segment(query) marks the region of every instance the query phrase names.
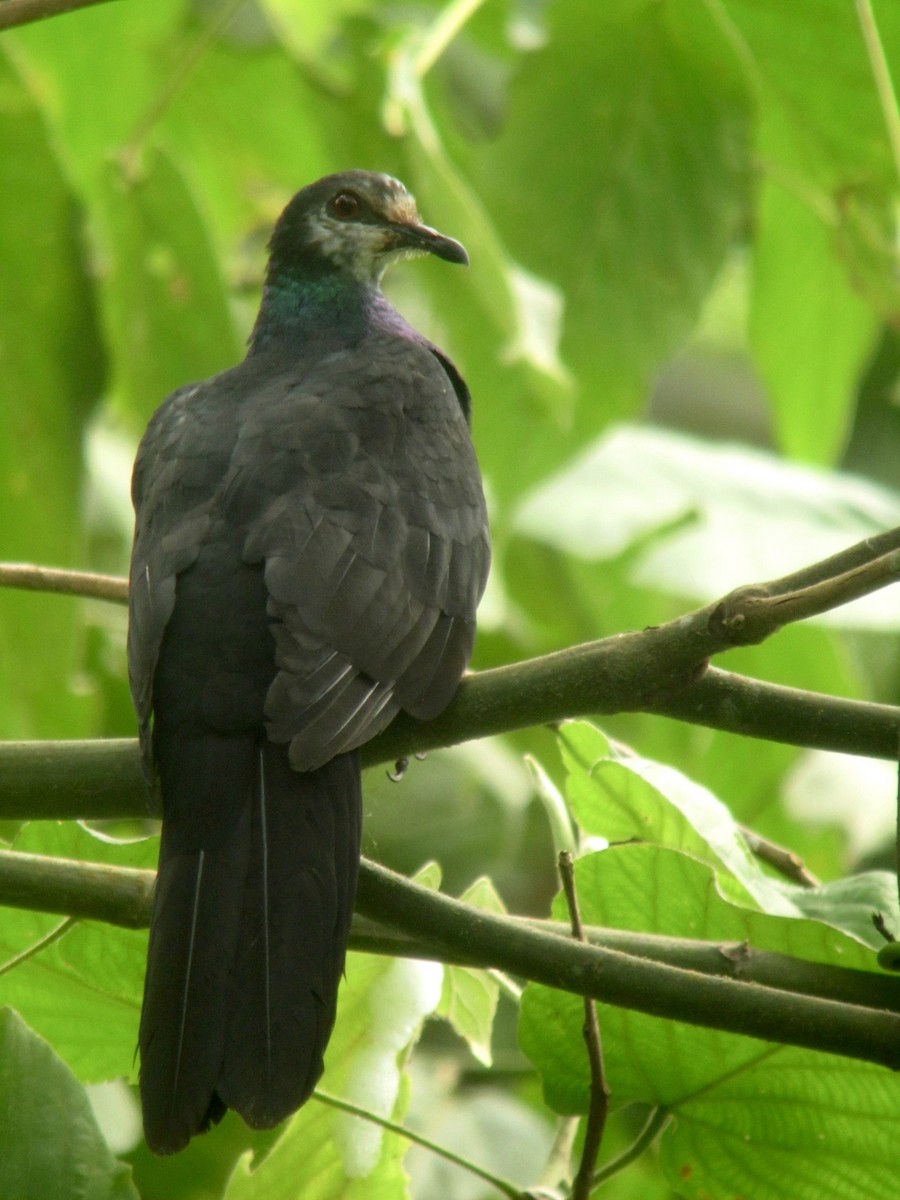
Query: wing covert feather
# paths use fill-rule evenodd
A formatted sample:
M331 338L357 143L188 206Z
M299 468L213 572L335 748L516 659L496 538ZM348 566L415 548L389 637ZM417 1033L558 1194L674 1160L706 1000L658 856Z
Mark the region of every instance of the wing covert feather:
M253 434L278 447L276 464L268 464L267 495L248 523L243 552L246 561L263 561L275 637L277 674L265 706L270 737L291 741L293 765L309 770L327 756L359 746L384 728L402 707L419 717L435 716L450 699L472 650L476 611L487 573L489 550L480 478L464 415L447 374L425 348L407 344L398 348L396 368L366 377L362 362L373 354L347 355L346 368L357 387L340 391L341 403L322 404L313 378L281 393L281 404L256 409ZM244 505L242 484L236 480L234 503ZM238 444L233 462L251 461ZM392 454L372 453L373 440Z

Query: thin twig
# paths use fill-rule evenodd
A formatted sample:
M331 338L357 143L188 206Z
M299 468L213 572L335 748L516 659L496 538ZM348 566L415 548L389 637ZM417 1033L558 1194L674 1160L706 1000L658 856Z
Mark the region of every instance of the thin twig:
M763 837L747 827L741 827L741 831L752 853L793 883L804 888L812 888L818 886L819 880L809 872L801 858L792 851Z
M446 1148L395 1122L333 1095L317 1089L312 1093L315 1099L333 1108L374 1124L428 1150L491 1185L511 1200L521 1200L522 1190L509 1181L489 1172Z
M60 939L79 922L76 918L68 917L56 925L53 929L12 958L0 964L0 976L4 975L20 966Z
M866 538L826 558L805 566L777 580L761 586L773 595L796 591L828 579L839 577L861 565L871 562L892 551L900 548L900 525Z
M702 678L678 691L651 699L635 709L712 728L783 744L891 760L895 760L900 717L900 707L842 698L752 679L711 666Z
M0 587L71 595L123 604L128 602L128 580L121 577L20 563L0 563Z
M737 640L736 644L753 644L765 639L784 625L820 615L897 582L900 577L900 551L893 549L885 554L830 577L789 590L781 590L782 581L739 588L719 604L713 618Z
M79 9L107 2L107 0L4 0L0 5L0 31L60 15Z
M581 1158L571 1191L571 1200L588 1200L592 1191L595 1168L601 1145L609 1107L609 1091L605 1076L600 1029L594 1001L585 996L583 1035L586 1045L590 1071L590 1097ZM571 923L573 937L582 944L586 944L585 930L582 924L575 885L573 859L568 850L559 854L558 865Z

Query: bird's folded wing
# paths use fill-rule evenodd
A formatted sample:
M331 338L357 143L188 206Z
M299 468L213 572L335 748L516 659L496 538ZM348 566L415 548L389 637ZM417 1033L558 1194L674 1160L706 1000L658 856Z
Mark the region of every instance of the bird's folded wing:
M272 451L266 483L270 495L246 525L245 561L263 561L279 669L266 703L269 736L290 743L293 766L308 770L368 740L385 727L401 708L424 720L436 714L449 702L470 655L475 634L475 614L488 570L489 548L479 473L464 421L448 378L434 362L434 373L424 384L438 391L433 406L413 414L399 402L381 402L375 381L368 390L368 408L350 396L315 413L314 430L305 438L297 414L304 409L293 399L294 424L284 437L265 430ZM234 502L247 505L246 480L234 483ZM371 453L376 437L384 442L384 453ZM457 453L447 456L448 440Z
M138 716L145 770L151 770L150 724L154 673L164 632L174 609L176 578L196 561L210 524L217 482L226 470L231 443L227 436L218 445L214 436L218 429L196 425L196 414L216 381L188 386L174 392L155 414L141 443L132 480L132 493L137 511L141 514L135 532L129 587L128 665L131 688ZM194 447L191 455L180 454L179 437L187 420L192 422Z

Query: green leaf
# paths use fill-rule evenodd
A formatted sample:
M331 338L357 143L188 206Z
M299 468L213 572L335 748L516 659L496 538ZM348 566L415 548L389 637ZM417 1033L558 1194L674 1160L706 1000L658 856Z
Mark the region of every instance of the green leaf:
M796 0L788 7L775 0L722 0L722 27L734 42L757 88L758 105L765 125L777 123L784 131L779 164L793 179L806 172L825 188L836 192L844 183L873 178L886 187L895 183L895 169L856 7L839 0ZM900 11L892 4L872 6L889 61L896 61L900 47ZM761 141L772 150L777 146L766 128Z
M0 1194L12 1200L35 1200L52 1197L77 1197L81 1200L137 1200L137 1193L131 1182L131 1168L113 1158L96 1123L84 1090L44 1041L30 1031L15 1013L7 1009L0 1010L0 1108L4 1115L0 1131Z
M741 1194L734 1180L742 1172L757 1171L758 1184L745 1194L793 1200L797 1195L841 1197L830 1151L856 1162L858 1144L871 1142L871 1126L900 1118L900 1080L882 1068L599 1005L606 1072L616 1105L638 1102L667 1105L677 1117L675 1148L664 1155L672 1184L683 1194L684 1181L703 1170L702 1184L690 1182L690 1196ZM677 851L650 845L627 845L585 857L576 863L576 884L584 922L637 931L739 943L812 961L873 970L876 956L858 941L819 921L775 916L731 905L719 891L709 868ZM580 999L530 984L522 997L519 1042L541 1071L546 1099L559 1112L584 1112L587 1106L589 1075L582 1038L583 1008ZM892 1154L887 1137L860 1168L860 1191L850 1195L884 1197ZM769 1146L779 1153L793 1152L803 1164L809 1182L799 1192L793 1171L787 1178L768 1157ZM827 1157L807 1129L826 1113L833 1144ZM558 896L553 908L557 919L565 919L565 901Z
M129 1075L133 1070L146 955L147 932L143 930L125 930L90 921L76 922L63 935L0 976L0 1003L12 1005L48 1041L82 1081L91 1083ZM26 826L15 841L16 851L138 867L154 866L158 845L155 838L124 844L93 837L73 822L35 822ZM29 951L65 923L64 917L6 909L0 928L0 955L4 963Z
M324 1092L334 1094L384 1118L399 1120L406 1108L406 1088L402 1065L411 1045L417 1040L423 1020L439 1003L441 966L351 953L340 995L337 1023L326 1053L326 1070L320 1085ZM248 1154L238 1162L225 1194L225 1200L293 1200L300 1195L306 1200L395 1200L406 1195L402 1158L408 1147L406 1140L358 1117L334 1109L313 1099L287 1123L277 1143L261 1163L252 1163Z
M529 754L525 761L534 782L536 791L541 802L550 828L554 853L557 858L562 851L575 855L577 836L570 815L562 795L551 777L534 756Z
M678 849L722 872L719 885L737 902L760 905L768 911L796 913L788 898L765 877L753 857L739 828L726 807L711 792L672 767L648 760L622 750L612 754L605 736L587 722L571 721L562 724L558 739L567 773L567 796L573 812L583 831L611 842L637 840L660 843Z
M153 4L134 8L113 4L92 6L68 22L42 21L18 28L11 36L17 59L22 62L53 128L69 174L76 182L82 196L96 198L95 188L98 172L109 155L123 149L142 118L154 107L171 78L171 40L183 9L182 0L158 0Z
M161 150L149 155L140 173L127 172L118 164L109 164L103 180L104 217L109 269L103 294L113 362L113 388L141 428L168 393L183 385L209 376L241 359L242 351L230 313L227 295L208 229L177 165Z
M583 428L598 428L609 416L633 410L651 373L689 329L717 272L743 206L749 111L743 78L731 48L700 5L678 6L623 0L598 5L591 0L549 7L546 46L522 58L510 92L508 121L501 137L484 152L482 191L508 245L520 248L527 269L561 287L566 303L562 357L577 372L582 389L579 413ZM715 46L715 67L695 49L711 41Z
M605 560L632 546L637 549L631 576L636 584L707 602L742 584L775 578L835 553L856 542L900 523L900 495L859 477L788 464L774 455L737 445L714 443L661 429L621 425L588 447L577 459L525 497L515 519L516 531L585 559ZM846 628L897 629L900 617L894 596L883 590L815 619Z
M499 985L488 971L450 965L445 967L442 994L435 1014L447 1020L458 1034L465 1040L474 1056L488 1068L491 1064L491 1036L499 995ZM491 881L486 876L474 882L461 897L462 901L488 912L502 914L507 910Z
M104 358L94 319L95 300L80 238L80 214L33 98L0 50L0 356L5 400L0 407L0 559L66 566L76 565L82 543L78 506L82 475L81 443L90 408L103 384ZM95 714L89 689L73 685L80 654L78 602L5 590L0 593L0 728L7 737L84 736L93 731Z
M834 880L813 888L793 887L789 889L792 901L802 914L840 929L877 951L885 945L884 938L875 927L873 917L879 915L895 936L900 932L900 909L898 901L896 876L884 871L869 871Z
M329 152L323 122L324 97L320 88L308 82L292 60L269 43L249 49L222 42L212 44L183 83L179 101L166 110L160 120L158 137L184 176L204 218L208 218L229 282L243 302L240 318L249 332L265 264L264 244L279 212L297 189L341 165ZM311 36L315 36L319 13L309 10Z
M784 188L767 181L762 190L755 241L750 333L757 365L770 394L779 442L789 457L830 464L842 450L849 430L860 374L871 352L878 325L876 314L852 286L836 253L832 231L815 212Z
M746 1196L756 1200L893 1200L897 1190L896 1161L891 1143L900 1113L898 1082L883 1069L823 1055L818 1070L801 1050L783 1049L769 1056L762 1055L751 1071L739 1072L678 1108L678 1120L662 1140L660 1163L684 1200L706 1200L711 1196Z

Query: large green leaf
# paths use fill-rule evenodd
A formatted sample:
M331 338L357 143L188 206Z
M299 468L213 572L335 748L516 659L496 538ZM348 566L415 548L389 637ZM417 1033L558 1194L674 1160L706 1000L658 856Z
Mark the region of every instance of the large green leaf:
M734 43L757 87L757 100L766 129L763 140L769 151L781 151L777 167L802 190L804 172L812 178L813 184L836 194L843 185L870 179L887 188L895 184L895 170L876 87L860 26L858 5L848 5L841 0L796 0L788 7L776 0L723 0L719 7L722 26ZM891 3L872 4L889 61L896 63L900 54L900 10ZM777 145L769 140L768 126L776 121L783 129Z
M791 458L828 463L834 460L844 444L854 412L854 399L862 369L872 350L878 324L876 313L853 288L837 255L831 231L818 214L784 188L768 181L762 189L757 225L750 328L757 364L769 391L780 445Z
M670 770L618 751L612 758L607 740L585 722L564 725L561 736L572 811L587 834L642 839L586 855L576 862L576 884L583 921L619 929L740 944L816 962L876 971L877 935L864 918L875 906L892 926L898 919L896 901L879 875L809 891L771 882L747 856L738 831L717 799ZM830 1110L830 1134L849 1155L866 1135L867 1114L885 1120L900 1110L900 1084L884 1069L601 1005L600 1011L606 1071L616 1105L639 1102L671 1108L679 1120L667 1137L665 1159L676 1182L692 1196L740 1194L737 1181L753 1170L761 1146L773 1149L773 1162L791 1151L805 1164L822 1196L842 1196L835 1158L817 1157L808 1146L807 1127L830 1096L842 1095L842 1102ZM541 1073L547 1101L560 1112L586 1111L591 1077L583 1044L583 1002L541 986L528 985L522 1000L520 1042ZM792 1197L794 1185L765 1160L751 1197ZM863 1176L872 1197L886 1196L887 1154L873 1155ZM734 888L739 879L767 911L759 911ZM553 916L567 920L566 899L557 896ZM776 1125L766 1125L773 1105L786 1106ZM729 1119L717 1122L712 1115L729 1104ZM785 1061L784 1080L776 1064Z
M883 1068L650 1017L601 1005L599 1009L607 1074L615 1104L641 1101L671 1107L678 1120L664 1143L664 1160L681 1195L739 1195L751 1177L756 1181L748 1197L793 1200L797 1195L842 1200L846 1196L889 1199L893 1194L894 1178L889 1140L872 1132L900 1118L900 1080ZM713 882L709 868L677 851L647 844L623 846L585 857L575 865L579 902L585 922L660 934L729 941L816 961L873 970L875 953L826 923L754 912L728 903ZM590 1078L582 1038L583 1007L579 999L530 984L522 1000L520 1043L541 1071L547 1101L561 1112L585 1111ZM854 1162L858 1189L847 1191L841 1160ZM825 1155L821 1139L808 1136L811 1125L822 1130L829 1148ZM554 909L557 919L566 920L565 905L558 900Z
M165 396L179 386L204 378L236 362L242 355L222 277L207 227L179 169L161 150L148 156L143 166L134 170L110 163L103 178L104 232L108 269L103 292L113 369L113 388L129 413L143 425Z
M0 930L0 956L5 964L22 954L22 961L0 974L0 1003L13 1007L48 1041L83 1082L97 1082L128 1075L133 1071L146 951L146 932L120 929L89 921L75 922L58 939L36 948L64 925L64 918L15 910L4 910ZM138 867L153 866L157 849L155 839L121 845L92 837L73 823L36 823L26 826L14 846L24 852Z
M852 407L848 390L871 336L872 311L893 320L900 302L896 263L896 170L885 117L861 26L865 9L836 0L801 0L786 7L775 0L726 0L718 9L720 22L736 48L755 87L758 110L758 160L767 176L755 238L757 310L754 320L756 357L775 399L778 429L786 449L803 457L826 461L839 448ZM900 8L884 3L869 7L895 80L900 62Z
M261 288L265 241L278 214L293 192L321 175L349 164L329 149L322 120L323 97L275 46L244 45L225 40L212 43L183 84L175 102L162 114L156 136L186 177L204 219L208 220L231 287L249 295L248 308L240 314L245 323L253 318L252 307Z
M900 523L900 495L860 478L789 464L771 454L737 445L713 443L665 430L623 425L607 434L524 499L514 522L518 531L589 560L612 558L633 544L641 548L631 570L635 582L680 596L709 602L739 585L768 580L792 572ZM818 619L849 628L896 629L900 614L894 596L887 591L874 594Z
M79 233L79 213L34 100L0 50L0 362L4 397L0 409L0 559L72 566L78 563L81 542L78 509L82 472L81 444L85 423L103 382L104 358L94 319L94 298ZM78 601L7 592L0 593L0 728L7 737L83 735L91 731L93 713L89 688L75 686L80 654Z
M732 900L750 905L756 903L770 911L797 913L787 898L773 888L752 858L740 829L722 802L709 791L670 766L639 757L620 747L614 752L601 732L586 721L565 722L559 733L560 748L567 773L566 791L573 815L584 833L614 843L636 839L666 844L718 868L724 866L721 885Z
M531 271L559 285L566 301L562 359L577 371L582 389L582 428L596 428L611 415L634 409L653 370L687 332L722 261L743 206L749 111L742 75L729 45L699 5L665 5L627 0L598 5L589 0L550 7L546 46L523 58L510 93L508 119L501 137L485 154L481 182L506 243ZM715 44L715 67L696 48Z
M7 35L53 128L68 173L84 198L95 198L100 169L108 157L129 147L141 124L148 118L151 126L157 109L164 109L178 54L177 33L180 29L185 0L157 0L153 5L101 4L86 9L73 18L35 22Z
M137 1200L137 1194L131 1182L131 1168L113 1158L97 1125L84 1090L49 1047L8 1008L0 1010L0 1109L4 1113L0 1131L0 1193L9 1200L44 1200L51 1197L82 1200Z
M465 1040L474 1056L488 1068L491 1064L491 1036L499 995L499 984L487 971L457 966L446 966L440 1003L436 1011L438 1015L446 1018L458 1034ZM490 880L484 876L474 882L461 897L463 901L477 908L494 913L503 913L507 910Z

